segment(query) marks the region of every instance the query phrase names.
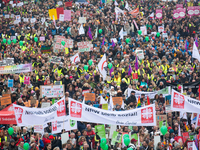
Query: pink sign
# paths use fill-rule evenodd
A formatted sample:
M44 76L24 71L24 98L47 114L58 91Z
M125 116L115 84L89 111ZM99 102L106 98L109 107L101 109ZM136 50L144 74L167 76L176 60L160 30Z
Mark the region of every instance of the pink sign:
M183 4L176 4L176 8L183 8Z
M185 18L185 14L186 10L185 8L180 8L178 9L179 13L179 18Z
M30 77L24 77L24 84L30 84Z
M188 14L189 16L193 16L195 13L194 12L195 10L194 9L196 8L192 7L188 7Z
M180 15L179 14L179 10L173 10L173 19L178 19Z
M40 37L40 41L45 41L45 37Z
M200 14L199 7L200 6L194 6L194 15L199 15Z
M162 9L156 9L156 19L162 19Z
M64 10L64 21L71 21L71 10Z

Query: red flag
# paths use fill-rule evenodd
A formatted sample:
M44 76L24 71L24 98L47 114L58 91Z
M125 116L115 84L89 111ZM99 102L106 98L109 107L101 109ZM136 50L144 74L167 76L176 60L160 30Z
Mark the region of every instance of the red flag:
M148 95L147 98L147 104L150 105L150 101Z

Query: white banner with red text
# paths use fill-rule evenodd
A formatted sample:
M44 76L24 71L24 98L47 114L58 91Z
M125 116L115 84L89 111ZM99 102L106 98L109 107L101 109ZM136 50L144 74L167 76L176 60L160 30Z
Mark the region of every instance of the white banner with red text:
M42 124L46 123L51 122L56 119L58 118L66 115L65 101L65 97L63 97L56 103L49 107L45 108L30 108L13 104L13 106L15 114L16 121L18 126L22 126L35 125Z
M141 108L123 111L110 111L97 108L89 106L85 104L79 102L70 98L69 99L69 112L70 118L74 120L88 122L106 124L116 125L129 126L156 126L156 118L155 113L156 115L155 108L155 104L149 105Z
M199 113L200 111L200 101L189 97L182 94L172 89L171 102L171 110L174 111L181 111L195 113Z

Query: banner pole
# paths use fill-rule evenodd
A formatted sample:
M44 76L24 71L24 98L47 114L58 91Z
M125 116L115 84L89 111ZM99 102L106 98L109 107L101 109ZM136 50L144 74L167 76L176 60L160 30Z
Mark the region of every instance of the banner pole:
M63 120L63 134L64 132L64 118Z

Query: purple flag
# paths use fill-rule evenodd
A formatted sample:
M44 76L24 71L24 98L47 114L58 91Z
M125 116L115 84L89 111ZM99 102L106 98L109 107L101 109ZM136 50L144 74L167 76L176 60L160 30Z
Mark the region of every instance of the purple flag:
M132 71L131 65L129 64L128 76L129 75L131 75Z
M198 49L198 40L199 39L195 38L195 43Z
M100 5L102 5L102 0L100 0Z
M110 72L110 78L112 76L113 68L114 67L111 68L109 74Z
M115 44L113 40L112 41L112 46L114 49L115 45Z
M135 67L136 71L139 69L138 59L136 55Z
M104 45L105 37L103 39L102 45Z
M91 40L93 39L92 36L91 28L89 26L88 35Z
M185 46L186 52L188 52L187 45L187 41L186 39Z

